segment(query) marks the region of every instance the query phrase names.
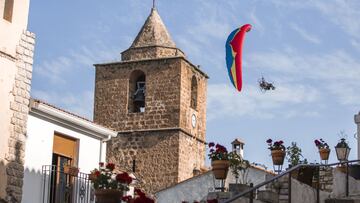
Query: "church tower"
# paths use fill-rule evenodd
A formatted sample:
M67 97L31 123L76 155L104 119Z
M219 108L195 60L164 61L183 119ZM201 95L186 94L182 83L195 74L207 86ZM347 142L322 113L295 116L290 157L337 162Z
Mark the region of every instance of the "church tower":
M118 167L129 170L134 170L140 182L140 186L148 192L152 193L165 188L192 177L205 162L206 101L207 82L208 76L197 67L187 60L184 53L176 46L155 8L153 8L149 16L131 46L121 54L121 61L103 64L95 64L96 72L94 121L119 132L118 136L109 140L107 152L107 161L116 163Z

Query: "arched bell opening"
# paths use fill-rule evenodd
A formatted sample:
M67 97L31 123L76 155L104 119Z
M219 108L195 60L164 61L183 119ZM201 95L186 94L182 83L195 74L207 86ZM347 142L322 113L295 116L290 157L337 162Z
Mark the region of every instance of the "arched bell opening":
M197 108L198 91L198 87L197 80L195 76L193 76L191 82L191 100L190 107L196 110Z
M131 73L129 81L129 105L128 107L129 113L136 113L145 112L146 89L146 77L144 72L139 70L136 70Z

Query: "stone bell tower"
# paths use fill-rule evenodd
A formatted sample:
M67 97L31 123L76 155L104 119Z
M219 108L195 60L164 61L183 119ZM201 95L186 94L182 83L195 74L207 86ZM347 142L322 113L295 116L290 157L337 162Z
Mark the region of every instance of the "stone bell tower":
M153 8L145 23L129 49L122 52L121 61L103 64L96 64L95 104L94 111L94 118L96 122L119 132L118 137L108 142L107 160L115 163L118 167L130 170L135 169L135 173L140 180L140 186L148 192L152 193L170 186L193 176L194 172L204 165L205 159L206 102L207 81L208 76L197 67L187 60L184 53L177 48L155 8Z

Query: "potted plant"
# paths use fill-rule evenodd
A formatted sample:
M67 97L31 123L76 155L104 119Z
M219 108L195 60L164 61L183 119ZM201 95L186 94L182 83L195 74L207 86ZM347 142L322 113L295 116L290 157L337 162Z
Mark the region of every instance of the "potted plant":
M234 151L229 153L228 157L230 165L230 169L233 175L235 176L236 182L235 184L229 184L229 191L232 192L239 193L244 191L250 188L247 181L248 169L250 165L249 161L242 158L239 154Z
M129 185L133 180L128 173L124 172L118 174L114 172L115 166L113 163L99 163L99 169L94 169L89 176L89 178L92 182L95 189L96 203L120 203L121 198L122 198L124 193L129 190Z
M297 142L293 142L292 141L291 146L287 147L287 160L289 163L289 168L294 167L300 164L308 164L307 159L300 160L303 157L301 148L297 146ZM309 185L312 186L313 174L314 176L315 168L313 167L300 167L299 170L295 171L291 173L292 177L295 178L301 182Z
M269 139L266 141L268 145L268 149L272 150L271 151L271 153L273 164L274 165L283 165L284 159L286 154L285 150L286 150L285 146L283 144L285 143L282 141L277 141L273 143L272 139Z
M208 155L211 160L212 170L214 175L216 179L226 179L229 167L228 153L227 149L223 146L219 144L216 144L216 145L212 142L209 143L210 152Z
M72 166L68 164L64 164L63 167L63 171L65 174L69 174L71 176L75 176L75 177L77 176L79 172L79 168L78 168L74 166Z
M302 156L302 150L298 147L296 142L292 142L290 147L289 145L286 150L287 156L287 160L289 163L289 168L293 167L303 162L300 160Z
M328 144L322 139L317 140L317 138L314 142L316 146L319 150L319 152L321 160L327 161L329 159L330 149Z

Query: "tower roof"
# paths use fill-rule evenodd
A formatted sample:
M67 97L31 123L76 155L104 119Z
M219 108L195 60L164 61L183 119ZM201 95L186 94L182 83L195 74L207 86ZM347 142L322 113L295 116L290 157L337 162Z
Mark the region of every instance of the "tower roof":
M141 29L131 46L131 48L134 48L150 46L162 46L176 48L176 46L169 33L161 18L156 9L157 8L152 8L151 12Z
M237 144L245 144L245 142L239 138L237 138L231 143L232 145Z
M129 61L149 59L154 59L170 57L185 57L185 54L181 50L177 48L168 31L157 11L156 8L152 8L151 12L141 29L130 48L122 52L122 61Z

